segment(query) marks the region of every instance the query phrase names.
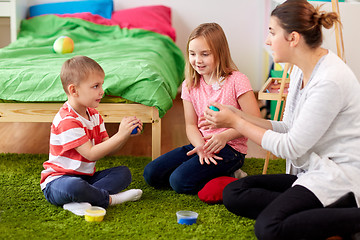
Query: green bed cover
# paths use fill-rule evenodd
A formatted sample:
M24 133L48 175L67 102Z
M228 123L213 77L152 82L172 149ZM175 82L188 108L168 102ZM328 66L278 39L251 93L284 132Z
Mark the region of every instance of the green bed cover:
M53 102L66 101L66 96L63 90L59 76L61 67L64 61L76 55L84 55L94 59L102 66L106 74L104 86L105 95L120 96L128 100L150 106L158 107L160 118L172 107L172 101L176 96L177 90L183 79L184 69L184 58L181 51L169 37L156 33L140 29L122 29L117 26L108 26L96 24L78 18L64 18L51 15L46 15L23 21L17 41L0 50L0 99L27 102ZM75 45L74 52L69 54L58 54L53 52L52 48L53 42L60 36L70 36L74 41Z

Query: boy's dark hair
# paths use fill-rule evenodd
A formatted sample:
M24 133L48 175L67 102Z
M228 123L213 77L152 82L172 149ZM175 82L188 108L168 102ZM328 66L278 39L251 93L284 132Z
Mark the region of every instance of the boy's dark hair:
M64 90L66 94L69 94L68 90L68 86L71 84L78 85L84 80L91 74L98 74L104 76L105 76L104 70L102 68L96 61L88 57L84 56L76 56L72 58L65 61L61 68L60 77Z

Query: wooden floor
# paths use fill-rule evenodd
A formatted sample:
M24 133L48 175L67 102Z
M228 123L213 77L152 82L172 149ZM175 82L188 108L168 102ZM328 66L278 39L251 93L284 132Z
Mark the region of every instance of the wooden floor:
M48 154L49 149L50 123L0 123L0 152L7 153L41 153ZM179 96L174 101L174 105L166 114L162 119L162 154L163 154L175 148L189 143L186 136L185 130L183 109L182 102ZM143 135L132 137L120 151L115 155L151 156L151 125L145 123ZM248 141L248 148L249 146L247 157L265 158L266 152L262 148L250 141ZM118 124L106 124L106 129L111 137L118 129Z

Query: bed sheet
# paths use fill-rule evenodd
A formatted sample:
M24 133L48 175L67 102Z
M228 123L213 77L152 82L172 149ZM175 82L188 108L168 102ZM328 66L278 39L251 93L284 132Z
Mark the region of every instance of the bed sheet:
M172 105L172 101L176 96L178 87L183 80L184 68L184 56L170 37L147 30L122 28L118 25L112 26L97 24L78 18L60 17L53 15L45 15L36 17L23 21L17 41L0 50L0 80L2 88L0 88L0 99L26 102L65 101L66 97L61 85L59 74L63 62L76 55L83 55L93 58L102 66L106 74L104 86L105 95L112 96L120 96L128 100L150 106L154 106L158 108L161 118ZM55 54L52 49L52 43L60 36L69 36L74 40L75 46L74 52L70 54Z

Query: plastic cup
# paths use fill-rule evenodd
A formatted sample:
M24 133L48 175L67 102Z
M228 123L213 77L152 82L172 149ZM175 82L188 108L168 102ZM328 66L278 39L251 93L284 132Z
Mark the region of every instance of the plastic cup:
M191 225L197 222L198 213L191 211L180 211L176 212L177 217L177 221L179 224L190 225Z
M101 222L106 214L106 210L103 208L94 206L85 210L85 220L89 222Z

